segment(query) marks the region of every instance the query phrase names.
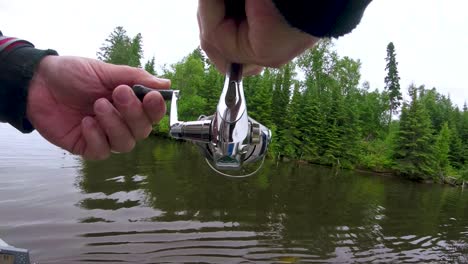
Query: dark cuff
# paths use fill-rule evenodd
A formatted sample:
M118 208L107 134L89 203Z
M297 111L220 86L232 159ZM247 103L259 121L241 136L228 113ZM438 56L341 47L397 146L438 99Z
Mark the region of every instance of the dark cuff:
M40 61L47 55L58 55L56 51L52 50L44 50L36 49L29 45L16 47L10 51L0 53L0 121L9 123L23 133L28 133L35 130L26 117L27 99L29 84Z
M293 0L272 0L280 12L290 25L316 37L340 37L350 32L358 25L367 6L373 0Z

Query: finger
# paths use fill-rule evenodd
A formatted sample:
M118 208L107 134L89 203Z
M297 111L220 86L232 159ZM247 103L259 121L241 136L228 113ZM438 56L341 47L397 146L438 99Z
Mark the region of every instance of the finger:
M101 98L96 101L94 105L94 110L96 115L96 119L107 137L110 147L112 151L121 152L128 152L134 148L135 144L135 140L131 132L116 109L114 107L107 99Z
M245 2L245 7L247 18L238 25L231 20L225 20L221 23L209 33L206 33L202 36L221 53L227 60L239 63L259 65L278 68L283 65L317 42L317 38L293 28L289 25L276 8L271 0L256 0Z
M146 114L149 118L151 122L152 123L156 123L160 121L164 116L166 111L166 105L164 100L162 96L159 92L151 92L147 94L146 94L144 98L143 99L143 108Z
M144 70L140 68L136 68L128 66L121 65L117 65L102 63L98 72L100 78L105 84L109 89L113 89L122 84L132 86L136 84L140 84L148 87L162 89L169 89L171 84L170 80L156 77L152 75Z
M207 42L202 40L201 45L202 48L205 52L210 60L221 73L225 75L227 68L229 62L226 60L218 50ZM244 64L243 71L243 76L248 76L260 74L263 69L263 67L258 65L250 64Z
M246 65L244 65L243 72L243 76L249 76L256 75L260 74L263 70L264 68L258 65L250 64Z
M197 16L198 16L200 31L201 36L208 36L217 27L222 23L225 17L225 9L224 0L199 0Z
M252 62L253 54L251 51L247 38L239 38L239 36L243 36L247 34L239 34L240 28L244 31L248 31L248 25L246 19L239 24L233 19L226 19L225 14L225 7L224 0L199 0L199 4L197 17L200 30L200 40L202 47L210 58L214 63L220 72L225 73L227 61L232 62L247 64ZM248 43L237 43L241 40Z
M88 116L84 118L83 117L81 125L82 134L86 143L85 151L82 154L85 159L92 160L102 160L107 158L110 154L110 148L105 135L103 131L94 118Z
M228 63L228 62L216 48L207 42L208 41L201 40L201 47L205 52L210 60L215 66L217 70L223 74L225 74L227 69Z
M152 130L152 123L151 121L143 109L142 104L138 99L134 93L129 86L125 85L120 85L114 90L112 95L113 99L114 105L120 114L122 118L130 130L135 140L140 140L145 138L149 135Z

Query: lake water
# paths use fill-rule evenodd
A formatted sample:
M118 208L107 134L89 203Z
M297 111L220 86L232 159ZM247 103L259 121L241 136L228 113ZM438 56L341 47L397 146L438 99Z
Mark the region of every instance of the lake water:
M443 186L418 184L391 177L345 171L337 173L326 167L268 162L260 174L244 179L231 179L212 173L192 145L153 138L140 143L134 151L128 154L118 154L103 162L86 162L47 143L36 133L23 135L6 125L0 124L0 238L12 245L29 249L33 261L39 263L177 263L193 262L214 263L369 263L468 263L468 190Z

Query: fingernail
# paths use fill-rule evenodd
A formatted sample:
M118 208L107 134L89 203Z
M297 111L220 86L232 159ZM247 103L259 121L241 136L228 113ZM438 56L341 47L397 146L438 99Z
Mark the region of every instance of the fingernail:
M170 83L171 82L170 79L163 78L155 77L158 81L167 82L165 83Z
M105 99L100 99L96 102L95 109L96 107L96 112L102 113L102 114L111 112L111 107L110 102L109 102Z
M131 91L128 89L123 88L116 91L116 101L121 104L126 104L130 101L131 95Z

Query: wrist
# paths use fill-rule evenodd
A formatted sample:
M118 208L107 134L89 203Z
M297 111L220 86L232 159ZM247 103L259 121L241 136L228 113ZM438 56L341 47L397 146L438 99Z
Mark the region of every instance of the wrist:
M14 47L14 49L1 53L2 60L0 62L0 83L2 95L0 106L0 121L9 123L23 133L28 133L34 130L27 117L27 103L30 84L41 61L48 55L58 55L54 50L41 50L33 48L30 44L24 46Z
M34 119L32 118L32 114L36 108L34 108L34 104L40 101L40 97L42 93L41 90L46 87L46 74L50 59L53 56L46 56L39 62L37 66L29 83L27 90L28 92L26 102L26 111L25 115L27 120L34 126Z

